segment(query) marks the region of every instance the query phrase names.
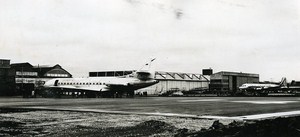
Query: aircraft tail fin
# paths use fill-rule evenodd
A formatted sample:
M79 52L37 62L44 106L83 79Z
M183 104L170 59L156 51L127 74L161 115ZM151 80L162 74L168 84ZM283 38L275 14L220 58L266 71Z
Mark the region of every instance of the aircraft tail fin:
M141 70L145 70L143 69L147 70L150 70L151 66L151 63L157 59L155 58L152 59L141 68L139 69Z
M285 77L284 76L279 84L281 87L286 87L287 85L287 81Z
M155 74L154 74L155 72L150 70L151 68L151 63L157 59L155 58L152 59L147 63L140 69L136 72L136 77L141 80L145 80L154 79Z

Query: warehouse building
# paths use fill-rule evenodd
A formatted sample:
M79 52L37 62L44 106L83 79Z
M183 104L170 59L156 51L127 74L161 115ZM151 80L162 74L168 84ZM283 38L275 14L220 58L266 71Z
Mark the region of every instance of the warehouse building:
M233 94L237 93L238 89L242 84L249 83L259 83L259 74L256 74L232 72L220 71L222 72L215 73L210 76L210 81L209 88L211 92L220 95L229 94Z
M172 91L177 91L184 92L194 90L202 91L203 90L208 89L209 80L204 76L201 74L188 73L170 72L156 71L155 74L154 78L159 81L159 83L149 87L141 89L135 92L138 93L152 95L157 95L162 93L166 93ZM122 76L130 74L134 72L134 70L128 70L126 71L108 71L94 72L90 72L89 75L91 77L113 77Z

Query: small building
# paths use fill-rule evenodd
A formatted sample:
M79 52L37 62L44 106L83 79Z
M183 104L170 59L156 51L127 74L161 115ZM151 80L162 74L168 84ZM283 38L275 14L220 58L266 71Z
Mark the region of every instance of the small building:
M215 73L210 76L210 82L209 86L210 92L218 94L235 94L238 90L238 89L242 84L249 83L259 83L259 74L255 74L238 72L232 72L220 71L222 72Z

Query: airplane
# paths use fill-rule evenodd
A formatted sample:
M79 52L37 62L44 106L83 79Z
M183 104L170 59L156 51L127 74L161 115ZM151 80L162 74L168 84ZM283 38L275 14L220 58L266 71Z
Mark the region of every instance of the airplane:
M287 84L287 87L282 88L283 91L287 91L289 93L298 93L296 94L300 93L299 90L300 92L300 86L299 82L297 82L294 80L292 80L291 83Z
M137 70L139 71L135 71L131 74L123 76L115 77L100 77L78 78L56 78L48 81L44 84L44 88L47 89L52 89L61 90L58 92L65 91L78 92L82 94L84 94L88 97L94 97L98 96L105 97L121 97L125 93L130 97L134 97L134 91L138 89L144 88L155 84L159 82L159 81L154 79L154 72L152 72L148 70ZM151 62L146 64L147 67L154 59L152 59Z
M265 90L274 90L279 89L285 87L287 87L287 83L286 78L282 78L281 82L278 84L269 84L253 83L246 83L239 87L240 90L249 90L247 91L252 90L258 91Z

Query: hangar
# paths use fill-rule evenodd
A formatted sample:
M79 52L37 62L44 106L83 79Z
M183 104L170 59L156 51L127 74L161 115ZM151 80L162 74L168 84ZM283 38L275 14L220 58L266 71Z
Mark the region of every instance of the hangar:
M47 81L50 79L55 78L69 78L73 76L59 65L58 64L53 66L43 66L37 65L39 66L34 66L27 62L24 63L15 63L10 65L10 69L14 74L13 73L15 83L14 92L18 95L23 95L23 97L28 97L33 94L32 92L37 88L42 85Z
M237 93L238 89L242 84L249 83L259 83L259 74L255 74L238 72L232 72L223 71L212 74L210 77L210 81L209 88L212 93L220 95L234 94Z
M172 91L178 91L185 92L195 90L204 90L208 89L209 81L210 80L203 75L201 74L190 73L172 72L156 71L155 74L154 78L159 81L159 83L149 87L136 91L136 93L140 93L153 95L157 95L162 93L166 93ZM123 71L107 71L93 72L89 72L89 77L114 77L127 75L132 73L136 70L125 70Z

